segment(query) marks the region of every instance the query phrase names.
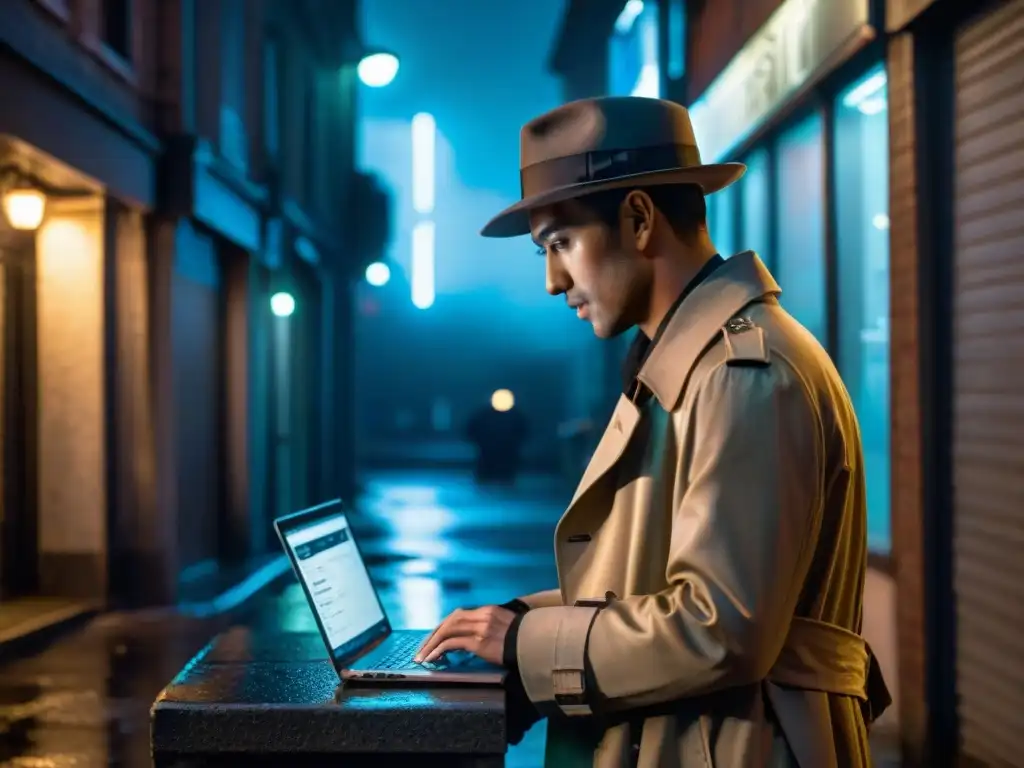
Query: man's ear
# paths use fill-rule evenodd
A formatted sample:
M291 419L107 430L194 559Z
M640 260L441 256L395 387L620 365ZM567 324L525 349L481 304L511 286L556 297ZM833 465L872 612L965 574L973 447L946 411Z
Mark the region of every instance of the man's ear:
M632 190L626 197L623 202L622 214L626 224L630 226L630 231L634 239L634 246L641 252L645 251L650 245L655 219L655 207L649 195L644 190Z

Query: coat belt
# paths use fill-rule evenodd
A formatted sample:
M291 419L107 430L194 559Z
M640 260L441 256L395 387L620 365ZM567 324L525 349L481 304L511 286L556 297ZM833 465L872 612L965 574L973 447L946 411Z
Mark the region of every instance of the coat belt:
M786 640L777 659L764 681L786 688L822 692L856 698L860 703L865 722L869 724L878 718L892 701L880 668L868 643L860 635L830 623L801 617L793 617ZM682 714L692 709L696 713L717 696L727 698L735 694L730 689L717 693L614 712L602 712L596 717L601 729L631 721L636 725L650 717Z
M854 697L861 701L865 719L869 723L876 719L890 705L892 700L874 655L868 644L860 635L833 624L801 617L794 617L780 655L768 674L767 681L783 686Z

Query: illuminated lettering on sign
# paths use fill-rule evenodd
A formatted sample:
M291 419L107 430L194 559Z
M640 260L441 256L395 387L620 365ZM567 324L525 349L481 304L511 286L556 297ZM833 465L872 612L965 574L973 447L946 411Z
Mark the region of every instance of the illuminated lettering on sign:
M710 85L705 92L690 108L691 118L704 162L719 162L807 84L836 64L832 59L859 37L867 42L871 35L868 0L786 0Z

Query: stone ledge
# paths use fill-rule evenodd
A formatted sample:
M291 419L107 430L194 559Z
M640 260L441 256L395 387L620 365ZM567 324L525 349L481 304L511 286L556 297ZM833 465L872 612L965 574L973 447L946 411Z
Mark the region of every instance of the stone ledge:
M333 666L324 659L317 635L300 634L260 635L236 628L213 640L158 697L151 710L151 736L153 754L198 755L340 754L501 755L506 751L505 694L501 688L417 688L341 686Z

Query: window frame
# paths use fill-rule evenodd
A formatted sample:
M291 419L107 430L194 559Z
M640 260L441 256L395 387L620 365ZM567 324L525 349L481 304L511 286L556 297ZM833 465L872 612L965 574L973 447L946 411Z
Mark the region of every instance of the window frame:
M130 15L128 32L129 36L130 57L126 58L112 48L104 41L102 36L104 5L105 0L69 0L73 22L77 28L78 36L82 43L98 61L128 84L138 87L140 83L139 78L140 63L143 49L143 34L141 21L142 11L141 0L127 0Z

